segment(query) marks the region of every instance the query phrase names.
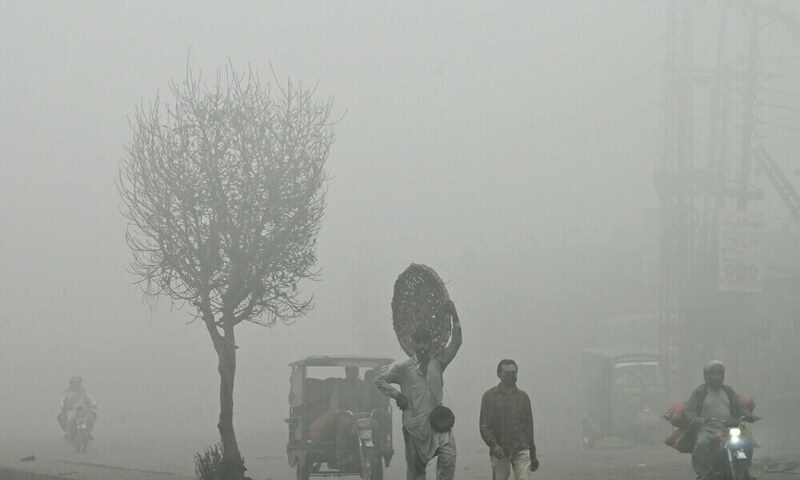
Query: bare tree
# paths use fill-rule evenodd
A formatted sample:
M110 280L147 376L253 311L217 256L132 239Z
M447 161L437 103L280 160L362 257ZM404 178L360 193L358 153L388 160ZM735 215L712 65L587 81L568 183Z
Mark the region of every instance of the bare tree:
M156 101L138 107L131 123L133 135L121 164L118 185L129 223L126 239L133 253L132 269L144 291L154 298L163 294L178 302L193 306L192 314L205 324L217 354L220 379L220 410L218 427L223 447L224 462L233 478L243 477L245 469L233 427L233 395L236 361L235 326L245 321L271 327L279 320L288 323L312 309L311 298L306 298L297 287L299 280L316 277L316 238L324 211L324 166L334 136L330 121L331 103L317 101L315 91L289 81L285 87L278 87L279 95L272 95L252 71L240 75L231 67L218 73L214 86L208 86L188 68L185 81L169 85L175 103Z

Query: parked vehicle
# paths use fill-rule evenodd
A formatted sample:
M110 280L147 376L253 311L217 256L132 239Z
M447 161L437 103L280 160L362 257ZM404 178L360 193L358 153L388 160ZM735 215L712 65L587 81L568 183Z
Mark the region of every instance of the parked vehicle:
M655 350L623 348L609 348L587 349L582 352L584 377L582 381L585 404L585 413L582 420L582 440L585 447L591 447L606 437L617 437L647 443L660 443L666 434L661 414L668 402L661 359Z
M312 476L334 476L357 475L366 480L382 480L384 467L388 467L394 453L392 445L392 410L387 397L381 394L372 382L376 375L386 370L393 361L392 358L344 356L313 356L290 363L291 369L289 403L291 412L287 421L289 428L289 440L287 444L287 453L289 464L296 469L296 479L307 480ZM343 419L351 421L355 431L351 442L347 439L347 445L337 445L337 435L310 431L309 426L321 424L320 419L326 415L334 415L329 408L332 396L337 384L342 385L344 378L330 375L342 372L348 367L355 367L364 372L356 390L358 408L344 412L336 412L336 423ZM353 461L342 461L341 451L351 452Z

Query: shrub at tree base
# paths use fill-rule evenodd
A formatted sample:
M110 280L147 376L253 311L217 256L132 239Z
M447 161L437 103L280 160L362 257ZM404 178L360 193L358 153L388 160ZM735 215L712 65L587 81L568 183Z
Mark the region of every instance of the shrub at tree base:
M238 479L242 478L240 469L241 467L237 462L225 461L223 457L223 448L221 442L217 444L207 447L204 452L195 454L195 470L197 480L223 480ZM244 460L242 457L242 465Z

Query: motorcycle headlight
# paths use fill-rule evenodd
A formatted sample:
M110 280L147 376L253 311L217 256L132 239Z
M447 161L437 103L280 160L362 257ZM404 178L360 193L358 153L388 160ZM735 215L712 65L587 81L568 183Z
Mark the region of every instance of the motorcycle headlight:
M729 430L729 435L732 437L737 437L741 435L741 431L740 428L738 428L734 427Z

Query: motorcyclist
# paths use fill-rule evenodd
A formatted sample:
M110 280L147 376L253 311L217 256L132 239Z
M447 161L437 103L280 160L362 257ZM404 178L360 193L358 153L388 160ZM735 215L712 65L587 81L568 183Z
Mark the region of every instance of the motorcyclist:
M82 385L83 378L76 376L70 378L68 389L64 390L60 400L61 411L57 418L62 429L66 432L64 438L70 440L72 431L71 428L75 418L75 410L78 405L83 405L87 411L86 415L89 434L89 440L93 439L92 433L94 424L96 419L96 410L97 406L94 399L86 390Z
M370 410L363 403L366 396L366 383L359 378L359 367L349 366L345 369L345 378L337 381L333 388L328 408L309 425L309 437L312 442L319 442L326 438L335 437L337 463L341 468L352 464L355 460L354 446L357 440L355 429L356 422L351 412Z
M724 430L727 424L733 419L739 419L743 417L750 422L756 419L743 403L732 388L724 383L725 366L721 361L715 360L708 363L703 370L704 382L690 395L685 412L687 420L695 425L698 429L692 456L692 466L699 480L708 480L711 476L711 453L714 446L718 441L716 434Z
M345 367L345 379L336 383L333 389L330 405L331 410L336 414L335 426L336 430L336 449L337 463L341 466L353 465L356 456L354 450L357 441L355 428L356 422L351 412L364 411L363 401L366 394L366 383L359 378L359 367Z

